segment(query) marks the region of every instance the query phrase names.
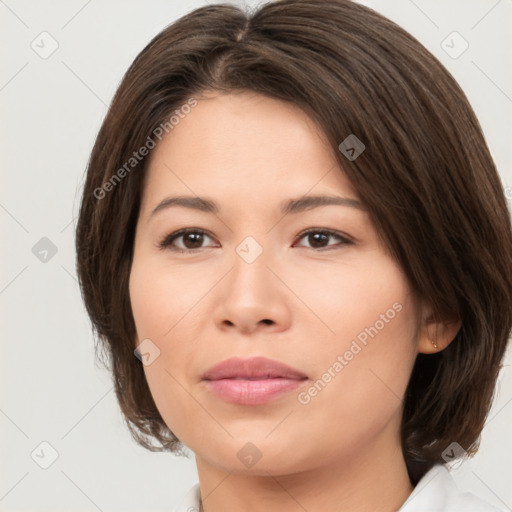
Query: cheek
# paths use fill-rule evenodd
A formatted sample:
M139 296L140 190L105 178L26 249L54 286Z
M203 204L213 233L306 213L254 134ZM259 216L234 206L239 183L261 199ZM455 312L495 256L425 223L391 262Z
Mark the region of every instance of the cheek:
M130 277L130 300L137 333L136 344L143 343L148 338L155 346L159 355L154 365L145 366L146 374L154 379L152 374L156 372L158 368L168 367L170 362L175 361L180 362L193 348L193 342L185 344L173 343L176 333L187 326L191 307L189 304L192 294L188 293L180 294L175 291L181 289L177 276L171 275L155 266L152 268L150 261L140 265L134 262ZM167 369L172 372L172 367ZM168 357L172 352L172 358Z
M316 343L310 361L315 378L312 386L305 391L300 402L326 416L325 421L332 421L335 417L344 423L346 429L356 428L360 419L367 419L369 428L372 424L377 428L397 411L408 383L416 355L415 339L416 323L416 303L406 278L394 263L380 254L378 260L365 262L359 269L355 266L331 272L329 282L326 276L321 276L328 285L318 288L311 285L311 275L303 291L303 295L315 308L323 322L331 332L326 332L321 343Z
M132 267L129 284L131 305L138 339L134 341L134 347L148 338L156 346L158 355L152 363L144 366L145 375L150 391L158 410L167 425L178 438L186 442L190 423L196 420L201 411L195 410L197 404L184 389L192 371L194 358L198 351L196 330L204 319L197 316L200 310L193 307L208 290L207 286L191 285L190 279L174 269L165 269L153 264L149 258L142 263L135 259ZM187 293L176 293L184 288Z
M378 331L390 331L405 323L408 329L414 329L414 311L413 296L406 277L395 263L380 251L369 251L364 254L345 259L343 264L333 265L316 263L300 269L292 268L288 276L285 271L281 274L286 282L291 283L296 294L305 306L303 320L308 316L312 319L310 323L327 342L324 346L340 349L344 343L360 334L362 339L369 334L364 330L376 325Z
M139 337L154 337L158 339L171 339L174 332L178 329L183 329L195 315L195 307L211 286L208 281L212 275L201 277L196 274L192 275L184 269L176 265L166 265L149 257L145 259L143 255L133 262L130 277L130 298L134 319Z

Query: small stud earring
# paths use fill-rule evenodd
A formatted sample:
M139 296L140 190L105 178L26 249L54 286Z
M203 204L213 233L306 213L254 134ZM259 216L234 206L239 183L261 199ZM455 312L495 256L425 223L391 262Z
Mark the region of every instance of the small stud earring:
M438 346L436 342L434 341L432 341L432 344L436 350L437 348L438 350Z

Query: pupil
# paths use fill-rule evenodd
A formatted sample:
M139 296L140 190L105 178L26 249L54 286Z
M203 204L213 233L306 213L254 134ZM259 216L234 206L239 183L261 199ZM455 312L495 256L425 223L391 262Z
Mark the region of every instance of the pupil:
M202 239L203 235L198 233L189 233L185 235L184 240L184 245L188 248L195 248L200 247L202 243ZM192 243L187 243L187 242L191 242Z

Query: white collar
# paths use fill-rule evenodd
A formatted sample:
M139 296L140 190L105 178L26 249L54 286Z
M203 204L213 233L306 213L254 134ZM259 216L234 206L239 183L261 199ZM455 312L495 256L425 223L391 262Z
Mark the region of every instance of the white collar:
M477 496L470 492L459 490L454 479L448 470L444 465L439 464L434 466L422 477L398 512L457 512L461 511L468 512L504 512L504 511L494 507Z
M436 465L422 477L408 498L397 512L502 512L505 511L494 507L470 492L463 492L458 489L452 476L443 465ZM195 484L172 511L175 512L199 512L200 502L201 497L199 484Z

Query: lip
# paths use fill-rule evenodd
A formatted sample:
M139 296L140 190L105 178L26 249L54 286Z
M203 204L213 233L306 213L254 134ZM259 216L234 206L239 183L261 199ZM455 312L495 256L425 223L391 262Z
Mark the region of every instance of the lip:
M246 359L234 357L213 366L203 375L202 379L206 384L209 390L219 397L228 402L244 405L256 405L266 403L278 397L299 387L308 377L303 373L281 362L261 357L254 357Z

